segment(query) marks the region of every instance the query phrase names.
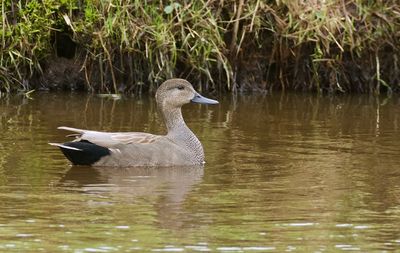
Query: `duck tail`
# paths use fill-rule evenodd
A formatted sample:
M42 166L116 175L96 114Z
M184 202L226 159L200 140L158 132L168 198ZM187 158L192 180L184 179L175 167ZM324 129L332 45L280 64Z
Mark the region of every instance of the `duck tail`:
M60 143L48 143L49 145L56 146L62 149L68 149L78 151L84 151L81 149L70 146L65 145Z
M50 145L59 147L66 158L70 161L75 165L92 165L98 161L103 157L111 154L111 151L107 148L97 145L87 141L75 141L71 142L68 142L60 144L58 143L49 143Z

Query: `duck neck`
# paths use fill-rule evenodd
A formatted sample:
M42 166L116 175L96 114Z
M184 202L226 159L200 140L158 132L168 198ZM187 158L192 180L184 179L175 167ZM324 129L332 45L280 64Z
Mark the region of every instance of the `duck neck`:
M204 162L204 157L203 148L200 142L193 132L188 128L183 118L182 113L180 108L173 108L175 109L162 110L162 115L163 113L165 123L168 131L167 136L169 138L177 144L183 147L188 150L191 150L194 154L196 158L200 162Z
M163 110L162 112L166 126L168 131L168 135L172 134L176 134L184 132L189 131L191 132L189 128L186 125L183 118L182 113L180 108L175 108L171 110Z

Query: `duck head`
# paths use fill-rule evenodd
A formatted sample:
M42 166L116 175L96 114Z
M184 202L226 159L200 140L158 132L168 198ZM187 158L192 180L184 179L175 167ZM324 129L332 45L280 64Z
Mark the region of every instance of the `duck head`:
M170 109L183 107L183 105L191 102L195 103L206 104L218 104L219 102L215 100L207 98L197 93L189 82L183 79L170 79L161 84L156 93L156 100L161 108L170 108Z

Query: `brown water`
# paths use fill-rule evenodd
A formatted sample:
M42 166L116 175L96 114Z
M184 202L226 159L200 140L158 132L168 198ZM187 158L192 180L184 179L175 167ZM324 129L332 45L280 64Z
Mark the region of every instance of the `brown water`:
M371 252L400 251L400 99L396 97L386 100L362 96L321 97L309 95L290 95L244 96L237 99L223 98L218 106L187 105L184 109L185 120L204 143L207 163L204 168L135 168L123 169L72 167L59 151L46 143L66 141L65 132L55 129L60 125L111 131L139 131L163 133L163 126L153 100L128 97L120 100L111 100L79 94L37 94L30 100L19 97L1 98L0 106L0 252L145 252L149 251L186 252L334 252L348 251Z

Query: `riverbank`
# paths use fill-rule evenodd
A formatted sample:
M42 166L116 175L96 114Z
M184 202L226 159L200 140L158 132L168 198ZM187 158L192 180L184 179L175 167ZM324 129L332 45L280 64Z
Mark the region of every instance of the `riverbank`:
M203 90L219 92L262 91L273 89L308 90L321 92L356 92L365 93L398 92L400 88L399 60L400 56L400 4L397 0L379 1L340 0L284 1L238 0L234 1L212 0L206 1L200 0L184 3L180 1L107 1L49 0L39 3L35 1L16 1L6 0L2 2L0 40L0 86L2 91L11 92L18 90L28 91L34 89L83 89L96 92L124 93L137 93L152 91L165 79L178 76L186 78Z

